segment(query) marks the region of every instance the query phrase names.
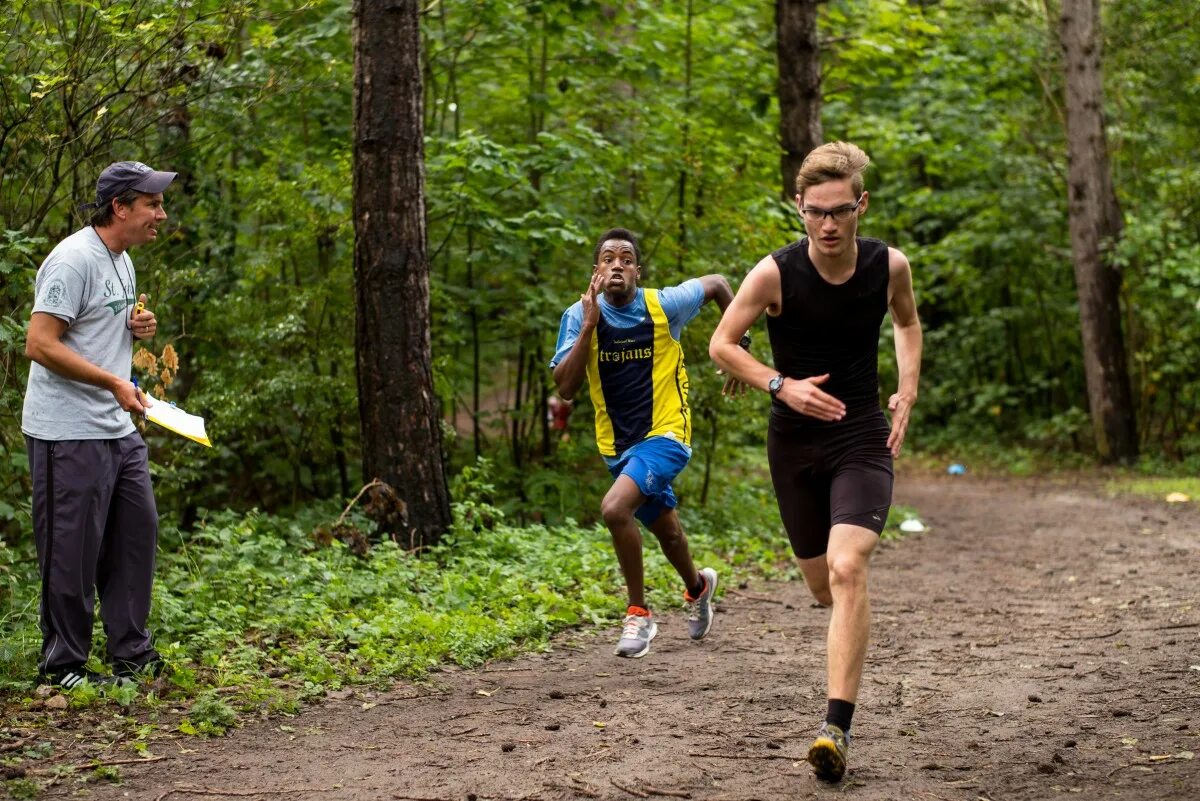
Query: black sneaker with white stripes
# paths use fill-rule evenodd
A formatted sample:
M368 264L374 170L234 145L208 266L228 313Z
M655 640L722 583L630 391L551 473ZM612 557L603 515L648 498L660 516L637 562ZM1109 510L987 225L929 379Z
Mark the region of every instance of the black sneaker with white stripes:
M38 684L47 684L58 688L70 690L78 687L85 683L103 687L109 687L122 686L133 682L128 677L106 675L87 670L81 667L67 668L39 674Z

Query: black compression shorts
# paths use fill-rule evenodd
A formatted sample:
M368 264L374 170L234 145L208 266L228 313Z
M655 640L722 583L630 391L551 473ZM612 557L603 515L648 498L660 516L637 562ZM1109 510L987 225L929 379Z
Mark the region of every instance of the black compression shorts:
M858 414L849 413L840 423L822 425L798 424L772 415L768 430L767 451L771 474L781 516L795 556L804 559L813 558L826 553L831 526L838 524L850 524L869 529L878 534L883 530L891 503L894 476L891 455L887 445L890 427L881 410L872 409Z

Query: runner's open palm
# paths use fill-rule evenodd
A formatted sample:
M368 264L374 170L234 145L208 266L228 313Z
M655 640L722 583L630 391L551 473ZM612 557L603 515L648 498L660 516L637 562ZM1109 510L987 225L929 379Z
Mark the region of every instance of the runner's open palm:
M595 327L598 323L600 315L598 296L603 283L603 275L597 271L593 276L587 291L580 296L582 307L584 326Z

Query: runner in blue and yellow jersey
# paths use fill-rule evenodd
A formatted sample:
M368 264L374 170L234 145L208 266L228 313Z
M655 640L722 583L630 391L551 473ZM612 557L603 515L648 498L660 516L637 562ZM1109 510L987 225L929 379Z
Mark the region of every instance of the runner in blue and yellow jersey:
M695 569L675 507L677 502L671 483L690 460L691 414L688 404L688 381L679 335L705 302L715 299L722 313L732 300L732 291L725 277L713 273L662 290L640 288L640 252L635 235L624 228L607 230L595 246L593 276L587 291L562 316L555 354L550 364L560 397L571 401L587 379L594 408L597 445L615 481L600 505L627 585L629 605L616 655L637 658L646 655L658 627L645 601L639 520L656 536L665 555L683 579L690 637L699 640L708 633L712 620L712 598L719 578L713 568Z

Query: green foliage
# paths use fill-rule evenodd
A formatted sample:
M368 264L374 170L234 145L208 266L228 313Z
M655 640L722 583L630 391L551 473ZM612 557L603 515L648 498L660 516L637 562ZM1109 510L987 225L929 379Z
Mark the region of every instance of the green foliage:
M27 778L21 778L10 780L5 783L5 787L10 798L15 799L35 799L37 798L41 788L40 784L35 780Z
M287 511L323 498L349 497L361 483L354 373L351 191L353 62L349 4L323 0L303 4L214 0L193 3L38 0L17 5L0 52L6 89L0 101L0 472L0 534L21 543L29 530L28 490L19 420L25 364L22 348L34 271L50 246L73 227L72 205L90 198L95 174L109 159L133 157L182 173L167 195L169 235L133 254L160 321L159 347L172 341L182 364L170 398L208 418L213 450L151 431L159 507L187 530L210 509ZM571 482L604 480L587 448L589 401L579 401L568 443L557 443L544 423L551 379L546 367L560 315L586 285L593 237L612 224L626 224L642 236L646 284L661 286L713 271L738 280L761 256L798 235L795 214L775 199L778 170L772 8L638 2L615 6L566 0L532 4L449 0L423 13L427 201L436 385L448 422L447 455L455 470L487 456L513 521L556 521L593 514ZM902 247L912 260L926 339L922 388L910 436L914 448L950 451L966 443L1085 455L1092 448L1067 235L1059 53L1041 3L832 1L820 8L825 136L859 141L873 157L871 208L861 231ZM1196 203L1200 174L1190 158L1200 91L1190 63L1198 39L1182 19L1182 0L1105 5L1105 69L1113 166L1127 225L1116 254L1125 272L1126 325L1143 441L1152 458L1179 463L1200 452L1196 327L1179 324L1195 317L1200 258ZM724 447L762 441L762 426L745 404L723 402L705 350L716 317L708 310L684 332L697 425L696 473L703 476ZM889 329L881 337L881 385L885 396L896 381ZM761 333L755 351L769 359Z
M178 727L182 733L194 735L221 735L236 722L236 713L233 708L215 693L210 691L201 694L190 706L187 717Z

